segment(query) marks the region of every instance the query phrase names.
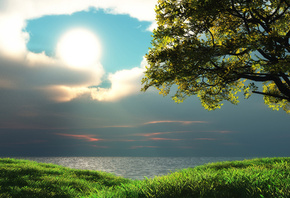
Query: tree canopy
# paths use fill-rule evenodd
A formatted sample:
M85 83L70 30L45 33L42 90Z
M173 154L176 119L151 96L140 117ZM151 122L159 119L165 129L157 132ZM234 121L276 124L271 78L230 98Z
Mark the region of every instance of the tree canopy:
M157 27L153 32L152 46L146 56L148 64L145 72L145 76L142 80L143 86L142 91L146 91L150 87L155 87L164 95L168 95L173 85L177 85L176 93L172 98L177 102L181 102L186 98L196 94L205 109L211 110L222 107L222 101L229 101L236 105L239 101L238 96L241 91L247 99L253 93L263 95L265 103L275 110L282 109L290 114L290 30L290 0L164 0L159 0L155 10L156 14Z

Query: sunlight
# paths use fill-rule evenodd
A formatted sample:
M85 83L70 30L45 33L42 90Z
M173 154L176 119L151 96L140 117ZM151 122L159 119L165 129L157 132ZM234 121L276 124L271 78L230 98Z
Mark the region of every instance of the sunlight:
M96 35L89 31L85 29L74 29L69 31L62 36L57 46L57 54L61 59L63 61L70 66L77 68L82 68L92 66L96 63L97 63L100 57L101 49L101 48L100 44Z

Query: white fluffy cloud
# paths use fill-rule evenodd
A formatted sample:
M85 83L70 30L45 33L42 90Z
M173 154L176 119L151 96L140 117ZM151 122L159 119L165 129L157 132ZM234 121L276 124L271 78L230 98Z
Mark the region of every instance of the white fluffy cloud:
M86 10L92 7L98 9L104 9L113 14L129 14L130 16L142 21L149 21L154 22L155 16L154 7L157 1L158 0L108 0L104 1L88 0L73 0L75 1L67 0L24 0L1 0L0 17L0 40L1 44L0 48L0 52L8 54L11 52L20 56L25 50L26 42L29 37L27 33L22 32L22 30L26 25L25 20L39 18L46 15L50 15L71 14L79 11Z
M111 88L107 89L102 88L92 89L86 88L92 85L99 85L105 72L101 64L97 63L93 69L76 70L67 66L58 59L46 56L44 53L32 53L27 50L26 45L29 39L29 34L22 30L26 28L26 20L39 18L46 15L50 15L71 14L79 11L86 10L92 7L98 9L103 9L112 14L127 14L141 21L150 21L154 23L155 14L154 9L157 0L108 0L104 1L88 0L49 0L2 0L0 3L0 56L1 62L0 66L1 72L0 77L0 88L11 89L28 89L38 91L44 95L47 95L49 99L60 101L67 101L84 94L91 94L91 97L96 100L113 101L139 91L140 89L140 80L144 70L143 66L137 67L130 70L123 70L109 75L108 79L112 84Z
M139 92L141 88L140 83L144 70L142 68L136 67L130 70L122 70L117 72L113 74L110 74L108 78L111 83L111 88L92 88L91 91L91 95L93 99L101 101L114 101L124 97L131 94L137 93Z
M2 0L0 4L1 6L0 11L6 15L9 14L22 16L26 19L38 18L45 15L71 14L79 11L86 10L91 7L103 9L114 14L128 14L132 17L136 18L142 21L154 21L155 17L154 9L157 2L157 0L72 0L34 0Z
M136 18L142 21L152 21L152 23L155 19L155 13L154 9L157 2L157 0L108 0L104 1L100 1L93 5L97 8L107 8L111 13L116 14L129 14L131 17Z
M28 33L24 32L22 32L22 30L25 26L25 20L19 16L15 15L8 15L0 14L0 44L1 42L0 48L0 52L1 54L10 58L23 58L26 51L26 44L29 38L29 37Z

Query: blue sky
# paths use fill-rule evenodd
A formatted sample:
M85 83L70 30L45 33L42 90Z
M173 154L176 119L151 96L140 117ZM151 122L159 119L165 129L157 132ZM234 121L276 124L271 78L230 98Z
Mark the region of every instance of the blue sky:
M152 27L154 27L154 6L157 1L127 0L91 1L87 0L71 2L67 0L49 1L29 0L25 1L15 0L5 0L0 3L0 112L0 156L194 156L289 156L290 152L289 115L282 111L273 111L263 104L263 97L253 95L249 100L242 99L237 106L225 102L221 110L209 111L203 109L196 97L189 98L183 103L177 104L168 97L163 97L153 88L144 93L140 92L142 76L147 62L143 58L151 44ZM65 33L78 28L82 28L92 33L101 42L101 57L89 67L73 68L57 55L57 46Z
M38 53L45 51L46 55L53 56L55 53L55 48L60 37L63 34L67 31L75 27L81 27L91 31L98 36L101 42L103 55L100 60L105 67L107 72L114 72L123 69L130 69L135 66L140 64L145 54L150 46L151 36L151 32L147 30L151 24L149 21L139 21L138 19L132 18L128 15L115 15L106 13L104 10L97 10L92 8L87 11L82 11L67 15L45 16L41 18L28 21L25 31L30 32L30 38L27 44L28 50Z

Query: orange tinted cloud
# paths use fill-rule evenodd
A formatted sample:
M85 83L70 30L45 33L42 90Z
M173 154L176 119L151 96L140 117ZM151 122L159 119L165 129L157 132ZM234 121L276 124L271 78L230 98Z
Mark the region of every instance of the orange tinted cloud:
M153 136L167 134L178 133L182 133L193 132L191 131L173 131L169 132L161 132L149 133L145 133L135 134L135 136L139 136L148 137Z
M140 141L144 141L146 140L141 140L127 139L99 139L106 142L133 142Z
M141 134L136 134L136 136L140 136L147 137L159 135L166 134L174 133L172 132L157 132L155 133L147 133L143 134L145 133Z
M185 125L187 125L195 123L208 123L205 121L178 121L168 120L165 120L161 121L152 121L144 123L144 125L151 124L167 123L179 123Z
M96 141L100 141L104 139L93 138L94 135L80 135L68 134L56 133L54 134L62 136L71 137L77 139L83 139L90 142Z

